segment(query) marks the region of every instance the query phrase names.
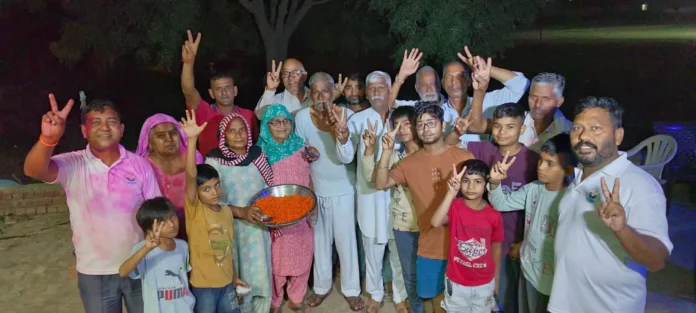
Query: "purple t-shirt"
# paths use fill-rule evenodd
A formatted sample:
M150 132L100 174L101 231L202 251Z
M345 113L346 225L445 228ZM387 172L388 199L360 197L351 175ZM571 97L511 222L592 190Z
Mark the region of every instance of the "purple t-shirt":
M522 146L520 151L515 155L516 160L508 171L506 179L501 182L501 186L503 193L508 194L526 184L537 180L537 167L539 156L536 152L530 150L526 147ZM504 229L504 239L501 246L501 250L504 256L508 254L510 243L521 242L524 235L524 211L503 212L502 214ZM483 161L491 166L504 158L499 149L494 143L487 141L482 141L478 142L467 142L461 145L464 148L473 153L476 158Z

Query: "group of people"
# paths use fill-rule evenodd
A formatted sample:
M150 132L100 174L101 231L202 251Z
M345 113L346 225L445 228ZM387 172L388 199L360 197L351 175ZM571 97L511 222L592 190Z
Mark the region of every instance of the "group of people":
M433 312L481 312L530 313L643 312L646 298L645 273L661 269L673 247L668 236L664 193L653 177L632 164L618 148L623 138L622 107L612 98L587 97L576 104L572 122L560 112L566 80L560 74L540 73L530 81L522 74L494 66L489 58L472 55L468 48L438 74L431 66L420 67L421 51L405 51L401 67L395 78L381 71L335 79L321 71L309 76L300 60L288 59L271 66L261 98L253 111L236 106L237 87L231 74L218 72L210 78L209 96L215 103L204 101L194 83L194 64L202 36L189 33L182 49L181 85L187 109L181 122L166 114L155 114L144 122L135 154L119 144L124 129L119 108L109 100L92 100L82 110L82 132L88 144L85 149L53 156L54 147L59 143L73 100L60 110L54 95L49 95L51 110L42 117L40 137L25 159L25 174L48 183L60 183L66 191L75 250L80 295L86 312L121 312L123 299L128 312L281 312L285 296L289 310L308 313L331 295L335 270L339 272L340 290L352 311L379 312L390 289L398 313L425 313L424 300L431 300ZM249 203L252 197L267 186L297 184L313 190L317 200L314 212L298 223L280 228L266 228L262 211ZM414 73L419 101L398 100L400 87ZM491 77L504 85L503 89L487 91ZM517 103L528 90L528 113ZM348 101L343 106L334 104L342 96ZM363 278L368 298L361 297ZM275 93L282 82L284 92Z

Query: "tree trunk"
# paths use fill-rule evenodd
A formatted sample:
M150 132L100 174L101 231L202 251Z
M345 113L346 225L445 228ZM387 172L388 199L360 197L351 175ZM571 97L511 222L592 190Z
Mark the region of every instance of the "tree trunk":
M284 38L285 36L275 34L262 34L265 49L266 61L266 65L268 70L270 70L273 59L277 62L287 59L289 40L289 38Z

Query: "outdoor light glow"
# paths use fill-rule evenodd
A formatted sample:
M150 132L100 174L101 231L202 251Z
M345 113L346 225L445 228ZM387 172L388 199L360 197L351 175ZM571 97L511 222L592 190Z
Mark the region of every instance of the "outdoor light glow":
M645 3L641 5L642 12L643 11L647 11L648 6L647 3Z

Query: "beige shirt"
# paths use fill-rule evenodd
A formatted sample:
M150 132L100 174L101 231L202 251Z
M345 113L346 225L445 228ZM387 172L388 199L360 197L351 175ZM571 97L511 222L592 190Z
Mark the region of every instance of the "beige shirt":
M301 109L311 106L312 102L309 97L310 89L304 86L305 89L304 98L301 100L296 97L286 90L275 95L275 91L270 91L265 89L263 94L259 100L254 111L258 119L261 120L264 113L265 107L275 104L280 104L286 107L294 118L295 113Z
M398 185L392 189L393 191L389 207L391 215L390 218L393 229L399 231L406 231L415 232L419 231L411 193L408 187L402 185ZM362 155L362 168L364 177L371 177L371 182L374 182L375 155L368 156ZM406 156L405 153L394 151L391 156L389 167L392 168Z
M524 120L525 130L519 137L519 142L525 145L526 147L535 152L540 153L541 147L547 140L561 133L569 134L573 125L572 121L568 120L560 110L556 109L553 122L548 127L548 128L538 135L534 125L534 121L528 111Z

